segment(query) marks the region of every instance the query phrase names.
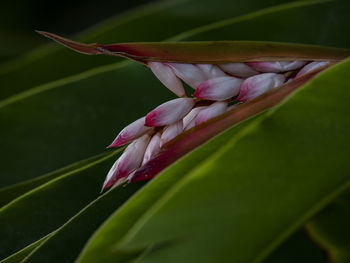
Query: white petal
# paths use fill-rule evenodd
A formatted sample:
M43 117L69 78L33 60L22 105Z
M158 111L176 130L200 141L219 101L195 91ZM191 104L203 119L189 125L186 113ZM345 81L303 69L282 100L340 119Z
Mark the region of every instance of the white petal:
M175 75L174 71L168 66L162 63L158 62L148 62L148 64L150 68L157 78L170 90L178 96L180 97L184 97L185 96L185 92L181 82L179 78Z
M161 136L160 146L162 147L163 145L169 141L174 138L181 133L182 133L183 129L183 122L184 121L180 120L168 126L164 127L164 130Z
M240 92L238 97L237 100L243 102L249 100L250 100L266 92L271 89L275 88L281 85L282 85L285 80L285 79L284 75L280 74L272 73L263 73L265 74L261 74L248 78L242 82Z
M202 106L194 108L183 118L183 124L184 130L187 130L193 127L195 123L195 118L201 110L202 110L207 107L205 106Z
M169 125L180 120L194 107L195 101L191 98L179 98L167 102L162 104L152 111L147 114L145 122L147 126L164 126Z
M204 73L200 68L193 64L185 63L167 63L174 71L177 76L190 86L195 89L198 85L207 79L206 75Z
M126 144L131 141L141 136L153 128L147 127L145 125L145 117L142 117L125 127L118 135L112 143L108 148L121 146Z
M113 165L109 171L107 175L103 184L102 191L106 188L113 184L116 180L115 178L116 176L117 169L119 158Z
M219 64L218 66L224 71L234 76L241 77L249 77L260 73L258 72L244 63L226 63L224 64Z
M227 77L221 77L208 80L200 84L197 88L193 96L201 99L208 100L222 101L233 97L238 95L240 87L242 80L238 78L225 76Z
M206 108L200 111L197 116L195 120L195 125L197 125L208 120L217 116L227 111L227 103L225 102L215 102Z
M142 166L147 163L150 159L160 151L160 145L161 135L158 131L157 133L153 135L146 149L142 164Z
M196 66L200 68L206 77L207 80L210 79L214 78L227 76L218 66L211 64L196 64Z
M305 66L297 73L296 77L298 77L307 73L314 70L324 66L330 63L331 62L312 62L310 63Z
M262 72L276 73L280 72L284 72L297 69L302 67L302 66L306 64L306 61L278 61L274 62L252 62L246 63L250 66L256 70Z
M147 134L143 136L134 141L128 146L120 157L118 161L118 163L116 175L117 179L120 178L127 176L135 170L140 167L141 164L147 147L150 140L150 136Z

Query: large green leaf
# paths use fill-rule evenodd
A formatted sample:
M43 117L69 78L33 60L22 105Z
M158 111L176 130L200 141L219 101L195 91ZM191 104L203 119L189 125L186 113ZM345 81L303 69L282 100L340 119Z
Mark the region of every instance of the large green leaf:
M124 256L134 256L137 251L144 253L138 258L138 262L214 262L259 262L292 232L296 230L302 223L330 201L350 184L349 169L347 164L350 153L348 131L350 127L349 115L350 109L346 103L350 96L347 84L349 80L350 60L349 60L324 72L312 80L283 103L250 121L244 129L237 133L235 127L215 138L209 143L194 151L160 175L140 191L123 207L116 212L95 234L81 256L79 262L93 262L98 259L107 262L122 262ZM224 143L220 143L222 137L229 138L228 134L233 136ZM216 152L210 151L216 145Z
M349 227L350 215L350 206L349 208L350 193L349 189L307 223L306 226L309 233L316 243L326 251L331 262L338 263L345 263L350 261L350 231Z
M220 35L221 39L230 40L248 40L271 41L281 41L299 43L331 46L349 48L350 44L350 39L346 33L349 24L347 15L350 10L348 1L344 0L337 0L335 1L321 1L317 4L311 2L302 4L298 2L266 9L247 16L233 18L187 32L180 35L174 39L199 40L210 40Z
M109 155L101 157L97 160L86 165L82 166L46 183L19 197L0 209L0 236L5 237L0 239L0 259L6 257L45 236L59 227L85 206L98 197L106 170L114 163L115 153L110 153Z
M1 178L1 185L6 186L58 168L81 159L87 158L102 151L102 147L110 143L118 130L133 120L143 115L148 111L171 96L148 70L134 64L117 64L93 70L74 77L36 88L27 93L21 94L11 104L3 104L0 108L0 122L8 128L0 132L3 139L1 149L4 154L2 170L4 174L12 174ZM297 14L305 9L313 8L316 19L312 20L321 23L321 15L326 16L335 11L326 2L322 1L307 5L302 3L297 6L287 4L282 10L292 9L294 21L287 20L300 30L294 34L291 32L279 33L279 41L290 40L291 35L305 34L308 29L303 27L306 22L298 18ZM333 31L323 38L325 43L337 45L341 42L346 43L350 39L346 34L340 38L338 33ZM272 11L263 18L267 21L273 20L277 24L284 24L284 13L280 14L281 8L276 8L278 16ZM218 40L223 38L218 32L217 36L211 30L207 37L202 34L202 39ZM273 36L280 32L280 28L272 28L265 34ZM348 24L339 24L338 31L347 32ZM343 4L342 10L346 10L350 5L345 1L336 1ZM229 24L236 36L240 31L235 29L236 23ZM341 11L338 16L341 21L347 15ZM313 30L321 34L323 29L317 27ZM256 15L247 15L247 18L254 19ZM23 148L19 153L14 145ZM22 172L22 167L26 167L26 173ZM124 110L128 109L127 114L123 114ZM16 158L16 162L11 161Z
M179 234L186 232L186 228L180 229L186 220L193 220L193 215L198 217L202 214L192 215L198 211L204 211L207 219L203 225L202 216L192 225L200 227L207 225L210 236L216 234L209 231L216 231L217 224L222 223L217 234L222 233L237 234L236 230L228 228L220 232L228 223L247 226L250 222L252 227L248 232L252 235L249 243L246 248L242 249L242 253L261 244L269 246L264 255L281 240L281 236L271 244L270 240L266 240L276 234L282 234L283 238L296 228L306 217L299 220L292 218L296 223L288 228L283 228L282 232L277 233L277 228L287 221L287 216L293 215L301 210L294 210L294 206L287 207L283 201L294 205L293 200L298 196L297 202L304 199L307 187L316 191L312 181L308 180L301 185L301 171L296 169L298 177L294 178L284 175L282 179L289 179L285 181L278 181L277 176L272 176L272 184L268 186L263 179L269 178L268 173L277 167L272 167L272 158L275 157L279 165L286 164L286 160L279 158L285 154L282 150L267 158L269 164L266 171L264 166L260 171L262 178L255 174L251 177L243 178L243 174L235 175L234 171L230 166L231 178L226 170L219 178L204 176L205 178L191 178L193 172L203 172L197 165L206 167L205 160L217 159L229 163L233 163L229 156L224 157L224 152L232 150L238 160L242 158L233 144L237 141L238 147L241 143L249 146L248 148L253 150L253 155L258 159L258 153L263 151L259 146L256 153L253 145L255 141L249 142L250 134L260 134L259 129L270 125L272 120L274 126L280 120L282 126L288 124L287 120L275 113L271 116L268 115L274 111L270 111L259 116L242 123L229 131L220 135L173 166L148 186L148 190L142 191L121 209L117 214L121 220L117 222L117 232L103 234L106 226L99 230L95 237L99 237L102 242L101 247L95 247L96 253L90 251L91 243L88 247L92 257L101 261L104 257L109 258L114 262L115 258L114 245L137 220L140 215L151 213L152 215L140 232L135 231L136 239L131 238L132 243L122 243L122 250L117 249L119 259L134 257L139 252L144 250L143 246L135 251L128 250L139 242L144 237L148 246L148 241L154 242L153 233L155 238L169 238L177 229ZM59 168L63 166L102 151L101 145L106 145L110 142L117 131L130 121L144 114L158 104L169 98L169 94L155 79L150 72L135 64L126 63L101 67L82 74L37 87L1 103L0 112L0 122L7 127L1 131L2 140L1 144L3 164L3 176L0 185L9 185ZM172 39L181 40L211 40L234 39L243 39L285 41L290 41L344 47L349 48L349 36L338 32L347 32L349 24L345 23L349 6L345 1L326 2L322 1L316 2L288 4L261 11L227 21L201 28L187 33L182 34ZM97 191L107 170L113 159L95 169L96 177L91 182L95 187L82 188L87 183L78 176L73 187L66 188L62 180L70 181L63 176L19 198L6 207L4 217L0 214L0 218L5 218L5 232L7 227L13 231L7 232L5 236L9 236L10 247L6 254L7 255L27 245L60 226L87 204L97 197ZM52 64L52 60L58 60L62 58L62 62L72 65L70 70L62 70L63 74L73 74L97 65L111 63L104 59L98 62L92 57L77 55L57 48L58 53L49 51L46 55L44 51L36 53L38 60L31 58L8 67L7 71L13 79L29 80L23 86L23 90L37 83L44 83L46 76L38 81L37 75L29 79L24 76L30 72L41 72ZM57 236L53 236L34 251L28 260L45 259L45 255L53 255L55 251L51 251L54 246L59 244L57 251L61 251L69 237L71 227L82 228L78 233L79 244L73 246L66 258L72 259L91 233L98 225L111 211L108 202L102 200L110 200L108 194L97 201L106 212L100 217L96 217L99 223L93 227L86 220L88 215L96 209L94 202L83 211L73 218L57 232ZM206 212L209 207L214 207L215 200L220 200L218 208L219 215L223 215L223 208L231 203L221 199L225 194L232 197L234 202L238 196L242 196L245 203L237 202L239 210L230 211L229 216L233 214L243 216L236 221L226 222L227 217L221 222L213 222L214 215ZM174 249L191 244L196 238L201 239L197 232L189 241L185 240L184 244L179 244L178 239L172 240L166 240L165 244L162 243L160 247L156 247L144 254L146 260L157 255L157 251L161 254L168 249L170 254L166 255L165 259L173 256ZM202 21L204 25L208 20L217 21L221 13L216 17L211 16L210 12L214 7L214 2L207 10L205 19L193 15L199 6L197 1L183 2L182 8L188 3L189 11L183 8L176 11L176 15L181 16L185 13L191 13L191 20ZM229 17L229 12L235 12L243 14L249 11L258 9L267 2L260 1L258 5L253 1L244 1L243 6L231 11L228 3L225 7L220 6L219 10L226 9L221 18ZM338 172L334 178L329 178L332 183L328 181L326 186L322 184L327 169L321 172L320 178L315 178L316 174L311 173L312 179L316 179L317 187L324 186L319 191L319 196L336 185L335 182L342 179ZM275 131L271 134L265 135L278 140L269 145L265 145L270 141L262 141L259 145L264 144L265 148L273 150L282 148L287 145L290 149L294 149L291 145L293 141L278 143L284 135L279 134ZM175 214L174 219L180 219L179 225L169 230L169 224L175 222L171 219L162 222L162 214L158 213L157 207L162 211L166 210L165 216L184 209L188 214ZM265 223L265 226L270 227L277 225L274 231L259 228L252 219L246 217L248 212L254 212L254 218L266 219L266 216L273 215L275 221L262 220L259 224ZM176 193L179 200L175 198L157 200L172 187L172 183L176 189L184 181L184 188L180 187L183 195ZM311 158L303 151L304 160L297 160L293 154L288 160L294 168L304 167L305 163ZM38 211L44 211L48 221L47 229L41 228L40 221L36 222L41 215ZM216 241L225 242L232 237L227 235L220 236L209 244L216 245ZM68 207L63 207L65 211L57 218L55 207L56 202L60 208L64 203ZM120 41L114 35L106 33L106 43ZM304 208L308 206L312 201L317 199L316 195L306 196ZM78 198L71 205L69 197L78 188ZM325 17L330 17L327 27L316 27L317 23L323 23ZM58 78L60 73L50 72L46 80ZM274 205L264 210L260 206L271 200ZM227 142L229 144L218 154L212 153ZM260 165L256 167L249 167L248 171L243 171L247 174L253 173ZM288 135L299 136L298 130L294 135L295 128L287 131ZM150 35L148 39L139 38L135 40L157 40L157 36ZM244 236L239 245L247 244L249 236ZM249 192L241 193L246 189L254 189L253 196L248 196ZM65 199L57 198L63 195L63 191L68 191L68 197ZM173 34L171 30L161 31L169 37ZM206 206L195 207L196 203L208 202ZM268 26L269 30L261 30L257 25ZM324 118L333 117L334 112L327 116L328 112L324 112ZM323 124L317 118L315 129ZM150 240L147 232L143 237L143 232L148 230L152 232ZM205 242L204 248L208 254L211 250ZM316 26L312 29L312 34L307 30L311 29L304 24ZM21 219L17 219L16 216L24 214L29 213ZM321 134L317 130L317 136L313 140L320 139ZM36 204L45 204L37 211ZM98 38L92 34L90 41L94 41ZM265 235L262 239L258 239L263 230ZM295 189L300 185L302 195ZM14 225L10 224L12 218L16 218ZM246 157L248 154L248 149L243 149ZM332 159L332 163L326 164L330 167L336 161ZM152 220L160 220L159 226ZM88 233L83 232L84 227L89 229ZM238 231L241 235L247 228ZM219 182L222 177L229 180ZM142 22L137 22L134 27L139 26ZM237 176L242 184L237 184ZM92 247L97 244L94 238ZM291 31L280 30L284 27ZM111 33L114 29L114 25L111 25ZM284 109L290 103L280 107ZM216 189L221 185L225 186L221 189ZM21 190L25 191L32 188L29 187ZM124 25L123 31L129 28ZM283 188L272 188L276 185ZM140 21L136 16L132 19ZM304 121L306 116L300 115ZM309 129L305 135L311 134ZM238 161L238 169L242 167ZM339 142L343 137L336 138ZM17 235L23 230L22 236ZM102 27L108 28L108 23ZM62 67L59 61L57 67ZM333 80L329 86L334 86ZM214 191L208 191L207 186ZM15 194L9 200L19 195ZM267 195L265 199L261 197L265 194ZM163 234L161 233L163 229L167 230ZM232 246L226 250L232 251ZM252 30L247 34L246 29ZM179 258L184 254L178 253ZM312 38L318 34L319 38ZM73 64L72 57L76 58ZM32 222L34 227L30 230ZM163 201L167 206L162 206ZM247 204L252 206L242 207ZM303 14L300 18L297 14ZM54 54L50 60L50 54ZM201 182L197 185L197 179ZM40 182L32 186L38 186ZM282 217L286 221L280 221ZM120 227L126 227L123 231ZM160 16L164 13L159 11ZM83 190L87 191L84 196ZM199 245L203 244L200 239ZM282 196L281 201L278 195ZM123 27L119 25L119 30ZM16 75L16 71L21 73ZM311 100L310 93L308 99ZM277 144L279 148L274 148ZM306 166L307 170L312 170ZM207 183L203 181L209 179ZM46 198L45 202L40 202ZM282 215L278 213L284 211ZM218 247L213 245L213 249ZM307 216L311 215L312 210ZM127 108L127 114L124 113ZM256 179L255 183L252 178ZM88 200L84 199L89 196ZM133 39L125 39L129 41ZM67 52L67 56L63 55ZM212 211L216 211L216 207Z
M16 198L32 189L37 187L51 180L60 176L88 165L99 159L102 157L111 154L108 152L106 152L87 159L62 168L44 175L43 176L39 176L35 178L6 188L0 189L0 208Z
M313 242L304 231L301 229L294 233L274 251L262 262L267 263L296 263L294 262L303 263L326 263L327 261L322 250L318 247Z
M247 0L243 2L238 0L222 0L218 1L206 0L186 0L174 1L175 0L162 3L157 3L141 9L136 10L110 20L95 27L79 37L79 40L86 41L98 41L102 43L115 42L154 41L161 41L187 30L223 19L240 15L262 8L272 6L281 3L289 2L286 0ZM50 47L37 50L26 57L8 65L0 68L0 78L1 88L0 99L11 96L19 92L44 83L72 75L92 68L101 65L109 64L115 62L117 58L103 57L88 57L75 54L63 48L55 47Z
M92 202L60 228L42 244L26 258L23 262L29 263L30 262L47 262L48 258L52 262L72 262L76 259L84 245L91 235L111 213L119 207L133 193L143 185L143 183L137 183L126 187L120 186L103 195ZM72 233L74 233L74 238L72 238Z
M25 258L34 250L44 242L50 235L50 234L36 241L24 248L8 257L0 261L2 263L20 263Z

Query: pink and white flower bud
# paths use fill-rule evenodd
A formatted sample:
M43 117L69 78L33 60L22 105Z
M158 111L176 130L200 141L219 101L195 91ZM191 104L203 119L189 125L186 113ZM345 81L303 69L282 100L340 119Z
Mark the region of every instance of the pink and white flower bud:
M207 80L213 78L228 76L217 66L212 64L196 64L196 66L200 68L206 77Z
M272 73L263 73L265 74L261 74L248 78L242 82L239 95L237 99L237 101L244 102L252 99L266 92L283 84L285 80L285 79L284 75L280 74Z
M173 70L168 66L163 63L159 62L148 62L148 65L157 78L170 90L178 96L181 97L185 97L185 91L182 84L180 80L175 74Z
M142 117L125 127L118 135L112 143L112 144L107 147L107 148L118 147L124 145L133 140L141 136L147 132L151 129L153 129L151 127L147 127L143 124L145 124L145 117Z
M249 77L260 73L258 72L244 63L226 63L224 64L219 64L218 66L224 71L234 76L238 77L242 77L244 78Z
M194 99L190 98L179 98L167 102L162 104L146 115L145 125L151 127L160 126L164 126L169 125L178 121L184 117L193 107L195 103Z
M276 73L289 71L294 70L300 68L306 64L306 61L278 61L276 62L247 62L248 65L256 70L261 72Z
M160 148L161 136L160 132L157 132L157 133L153 135L146 149L142 163L142 165L146 164L150 159L160 151Z
M238 78L225 76L227 77L221 77L208 80L200 84L197 88L193 96L202 99L207 100L222 101L233 97L238 95L240 87L242 80Z
M196 117L195 121L195 125L197 125L208 120L217 116L227 111L227 103L225 102L215 102L206 108L200 111Z
M105 189L110 186L114 183L115 183L117 179L115 179L115 177L117 169L119 158L113 165L109 171L107 175L103 184L101 192Z
M132 142L125 150L119 158L114 164L110 170L103 185L102 190L112 185L119 179L127 176L135 170L140 167L144 156L145 151L151 137L147 134Z
M146 134L132 142L125 150L118 160L118 163L117 168L115 174L115 179L118 179L127 176L135 170L140 167L141 164L143 160L145 152L150 140L150 135Z
M201 106L199 107L193 108L183 119L183 124L184 130L186 130L190 129L195 126L195 119L199 112L205 108L207 107L205 106Z
M177 76L194 89L201 83L207 79L206 75L204 73L200 68L193 64L185 63L165 63L168 65L172 68Z
M160 147L161 147L172 139L176 137L178 135L183 132L183 121L181 120L178 121L170 125L165 127L161 136Z
M296 77L298 77L307 73L314 70L322 67L330 63L331 62L312 62L306 65L297 73Z

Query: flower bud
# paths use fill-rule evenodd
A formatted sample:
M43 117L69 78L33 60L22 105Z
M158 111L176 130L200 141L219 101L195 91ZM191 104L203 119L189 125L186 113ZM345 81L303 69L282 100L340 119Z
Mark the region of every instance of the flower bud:
M247 64L251 67L258 71L263 72L276 73L289 71L294 70L300 68L307 63L305 62L307 61L282 61L278 62L249 62L245 64Z
M233 97L238 95L240 87L242 80L238 78L233 77L229 77L221 77L208 80L200 84L197 88L193 96L201 99L218 101L222 101Z
M150 135L146 134L141 137L135 140L127 147L123 153L115 163L110 170L104 183L103 188L104 189L109 186L115 183L119 179L127 176L135 170L140 167L143 159L146 148L150 140Z
M284 75L280 74L272 73L265 73L263 74L255 75L255 76L248 78L242 82L239 95L237 99L237 101L244 102L248 100L250 100L266 92L271 89L275 88L281 85L282 85L285 80L285 79Z
M206 77L207 80L210 79L214 78L227 76L218 66L211 64L196 64L197 67L200 68Z
M306 65L297 73L296 77L298 77L307 73L314 70L324 66L330 63L328 62L312 62Z
M160 147L161 135L158 131L157 133L153 135L146 149L142 163L142 165L146 164L150 159L160 151Z
M174 138L178 135L183 132L183 120L180 120L168 126L164 127L164 130L161 136L160 147L161 147L169 141Z
M175 74L173 70L168 66L160 62L149 62L148 65L157 78L170 90L178 96L181 97L185 97L185 92L182 84L180 80Z
M151 127L147 127L143 124L145 124L145 117L142 117L125 127L118 135L112 143L112 144L107 147L108 148L116 147L124 145L133 140L139 137L147 132L151 129L153 129Z
M227 107L227 103L225 102L215 102L206 108L200 111L196 117L195 121L195 125L197 125L208 120L217 116L225 112L226 112Z
M165 63L168 65L174 70L175 74L191 87L194 89L201 83L208 79L207 78L203 71L200 68L193 64L185 63Z
M179 98L167 102L162 104L147 114L145 122L145 126L164 126L169 125L180 120L194 107L195 101L191 98Z
M224 64L219 64L218 66L224 71L234 76L239 77L243 77L243 78L252 76L260 73L258 72L244 63L226 63Z
M190 129L195 126L195 119L199 112L205 108L207 107L205 106L200 106L202 107L197 107L192 109L183 119L183 124L184 130L186 130Z

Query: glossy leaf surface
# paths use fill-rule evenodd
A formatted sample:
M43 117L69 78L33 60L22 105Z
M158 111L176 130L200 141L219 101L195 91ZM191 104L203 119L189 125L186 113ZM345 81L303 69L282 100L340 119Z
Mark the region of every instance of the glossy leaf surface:
M102 227L91 240L79 262L93 262L94 257L107 260L112 258L121 260L123 255L137 251L143 251L140 262L159 262L165 259L169 262L190 262L195 259L204 262L219 261L223 260L245 262L253 262L263 259L282 240L309 217L332 199L350 183L347 161L349 154L349 138L344 131L350 129L350 122L346 117L350 110L345 102L349 94L346 82L350 68L350 60L328 70L312 80L282 104L268 111L249 123L245 129L234 135L235 128L228 131L233 136L223 145L218 144L216 151L200 162L193 162L194 156L208 145L199 148L168 169L139 192ZM192 158L192 170L185 164ZM211 250L202 249L211 242ZM329 94L330 82L334 88ZM320 160L327 160L321 167ZM217 140L220 136L212 140L211 145ZM240 253L231 253L233 248ZM258 222L254 215L259 215ZM143 211L138 208L145 207Z
M349 155L347 134L349 130L347 103L349 95L344 86L348 82L349 62L330 69L291 96L285 103L242 122L198 148L170 167L129 200L93 237L80 259L84 262L90 260L110 262L138 257L138 261L160 262L185 259L197 262L207 255L217 261L228 262L234 257L239 258L238 262L260 261L317 211L332 199L334 191L341 192L348 182L348 173L344 156ZM55 171L70 164L102 152L122 128L172 96L156 79L149 70L135 63L118 63L98 68L94 67L120 61L113 57L83 56L62 48L55 47L37 52L0 70L1 96L7 97L24 90L28 90L0 103L0 124L7 129L0 129L2 162L0 186L15 185L0 192L1 203L5 204L17 198L0 211L1 243L0 247L2 258L23 248L10 260L22 259L38 239L58 229L46 242L35 248L27 260L34 262L52 257L59 262L65 259L73 261L95 230L119 205L120 197L116 190L97 198L105 175L116 156L88 169L67 176L63 173L82 166ZM108 21L78 40L86 42L111 43L137 41L156 41L165 39L193 41L241 40L290 42L344 48L350 48L348 15L350 10L349 1L221 1L217 2L190 0L161 5L134 13L130 17ZM277 262L289 253L282 251L279 257L266 258L267 262ZM330 237L335 233L326 228L317 233ZM297 247L286 241L287 250L296 251ZM134 191L127 187L120 192L126 196ZM297 260L310 262L310 258L306 256ZM64 257L55 256L66 251ZM20 195L38 186L26 195ZM78 242L70 240L73 234ZM59 80L62 76L72 76Z
M103 172L113 163L115 154L113 153L77 169L69 172L54 180L48 182L19 197L0 209L0 236L7 237L0 239L0 259L4 258L32 243L55 230L64 223L85 206L98 197L104 176Z

